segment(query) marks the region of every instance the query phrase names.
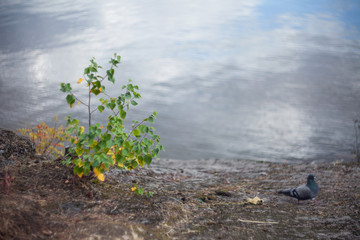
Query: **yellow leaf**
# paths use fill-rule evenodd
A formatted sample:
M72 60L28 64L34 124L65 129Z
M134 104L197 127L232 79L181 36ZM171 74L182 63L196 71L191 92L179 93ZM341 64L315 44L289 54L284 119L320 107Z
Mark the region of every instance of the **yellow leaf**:
M80 100L77 104L78 105L82 104L81 103Z
M132 186L131 191L135 191L137 188L138 187L133 187Z
M97 140L94 140L92 145L90 146L92 147L96 146L98 144Z
M102 88L100 86L99 91L102 92Z
M262 204L263 200L256 196L257 197L251 198L247 198L247 202L255 205L259 205Z
M78 167L82 167L83 166L83 162L81 161L79 161L77 165Z
M105 178L104 174L100 173L97 177L100 181L104 181L105 179Z
M81 134L85 131L85 127L83 126L81 126L80 129L80 134Z
M83 81L82 77L81 79L80 77L77 82L79 84Z
M105 127L103 126L98 127L101 129L102 129Z
M96 168L93 169L93 170L96 177L100 174L100 171Z
M124 165L120 163L118 163L119 168L120 167L124 167Z
M80 173L76 174L81 178L83 176L84 172L82 172Z
M84 150L81 148L76 148L75 151L78 156L81 156L83 154Z
M136 159L138 163L141 167L144 167L145 161L140 161L137 159Z

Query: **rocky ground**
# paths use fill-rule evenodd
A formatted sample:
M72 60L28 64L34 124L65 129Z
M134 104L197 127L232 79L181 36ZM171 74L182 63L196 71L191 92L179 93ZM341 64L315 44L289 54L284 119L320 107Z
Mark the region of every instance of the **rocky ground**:
M360 189L359 184L360 164L336 162L330 163L299 163L295 164L260 162L241 160L203 160L185 161L161 159L153 162L151 167L130 172L114 170L107 174L105 183L89 178L76 178L70 169L62 165L59 160L50 160L35 155L27 139L16 137L10 132L2 130L0 136L0 171L2 175L0 182L0 239L360 239ZM320 190L316 201L305 201L298 204L296 199L278 195L277 190L305 183L308 173L315 173ZM153 197L135 195L130 189L134 183L154 193ZM263 200L261 204L252 204L247 200L257 196Z

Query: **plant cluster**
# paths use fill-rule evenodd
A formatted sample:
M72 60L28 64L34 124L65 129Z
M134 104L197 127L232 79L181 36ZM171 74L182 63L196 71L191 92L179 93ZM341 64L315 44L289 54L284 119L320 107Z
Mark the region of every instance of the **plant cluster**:
M58 118L59 117L55 116L54 121L54 127L49 127L44 121L38 124L32 128L27 128L17 129L17 132L30 138L30 139L34 144L36 153L40 155L50 156L51 155L58 157L64 155L64 142L70 140L69 136L66 131L66 129L62 126L57 127Z
M72 136L70 141L71 145L69 150L70 154L64 159L63 164L72 165L74 173L80 177L88 175L93 172L94 176L101 181L105 180L104 172L109 170L109 168L115 166L120 169L132 170L140 166L149 165L164 147L160 143L160 137L154 133L155 129L149 124L153 123L157 115L156 111L140 121L133 121L131 126L128 130L124 124L128 112L130 107L138 105L138 99L142 97L139 92L139 87L130 80L121 87L122 93L116 97L110 97L106 92L105 80L115 84L115 69L120 62L121 57L115 53L113 58L109 59L110 66L102 76L99 72L104 69L96 62L94 58L90 60L90 65L84 69L84 77L77 80L77 84L83 84L86 90L87 100L82 99L74 93L70 83L61 83L61 91L67 93L66 100L71 109L77 101L77 105L83 105L86 109L88 117L88 123L87 127L81 125L79 119L72 118L70 114L67 118L67 131ZM107 117L107 123L104 127L99 123L93 123L92 117L95 112L101 114L106 112L111 113ZM98 102L95 106L91 105L94 97Z

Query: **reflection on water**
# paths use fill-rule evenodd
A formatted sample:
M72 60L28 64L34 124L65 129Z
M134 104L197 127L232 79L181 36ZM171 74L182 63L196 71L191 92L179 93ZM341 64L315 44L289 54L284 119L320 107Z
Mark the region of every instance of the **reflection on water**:
M63 95L59 90L59 82L76 82L91 57L95 56L99 62L105 63L114 52L120 53L123 60L116 77L123 82L130 78L141 86L142 101L130 117L140 119L157 109L159 116L156 126L166 148L162 156L175 159L220 158L238 159L244 158L275 161L301 159L330 159L348 158L352 151L353 137L352 119L358 117L360 106L358 95L360 91L360 4L357 0L339 1L335 0L323 1L279 2L254 0L248 1L183 1L176 4L168 2L148 1L125 2L119 1L75 1L63 0L56 3L41 0L23 1L1 1L0 6L0 126L13 129L44 120L50 123L53 115L66 116L68 111ZM85 113L78 107L70 111L75 115L85 117ZM109 88L111 95L119 95L119 85Z

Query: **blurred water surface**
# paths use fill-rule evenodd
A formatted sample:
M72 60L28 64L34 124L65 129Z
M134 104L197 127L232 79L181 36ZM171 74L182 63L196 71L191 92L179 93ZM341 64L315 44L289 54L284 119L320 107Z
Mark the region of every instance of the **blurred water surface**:
M360 103L360 4L359 0L277 1L246 0L198 1L119 1L115 0L103 1L86 0L80 1L61 0L57 1L33 0L24 1L1 0L0 7L0 127L15 129L45 121L50 124L55 113L63 119L70 111L59 88L60 82L71 82L75 85L91 57L95 57L103 67L115 51L122 56L122 62L116 74L117 81L124 83L130 78L139 85L143 98L129 117L136 119L144 118L154 110L159 112L155 127L167 149L160 157L179 159L220 158L233 159L252 159L269 161L300 160L326 160L349 159L353 149L354 135L352 120L359 117ZM79 105L70 110L74 116L85 119L87 113ZM106 88L114 96L119 95L120 85ZM75 91L81 94L79 86L75 86Z

